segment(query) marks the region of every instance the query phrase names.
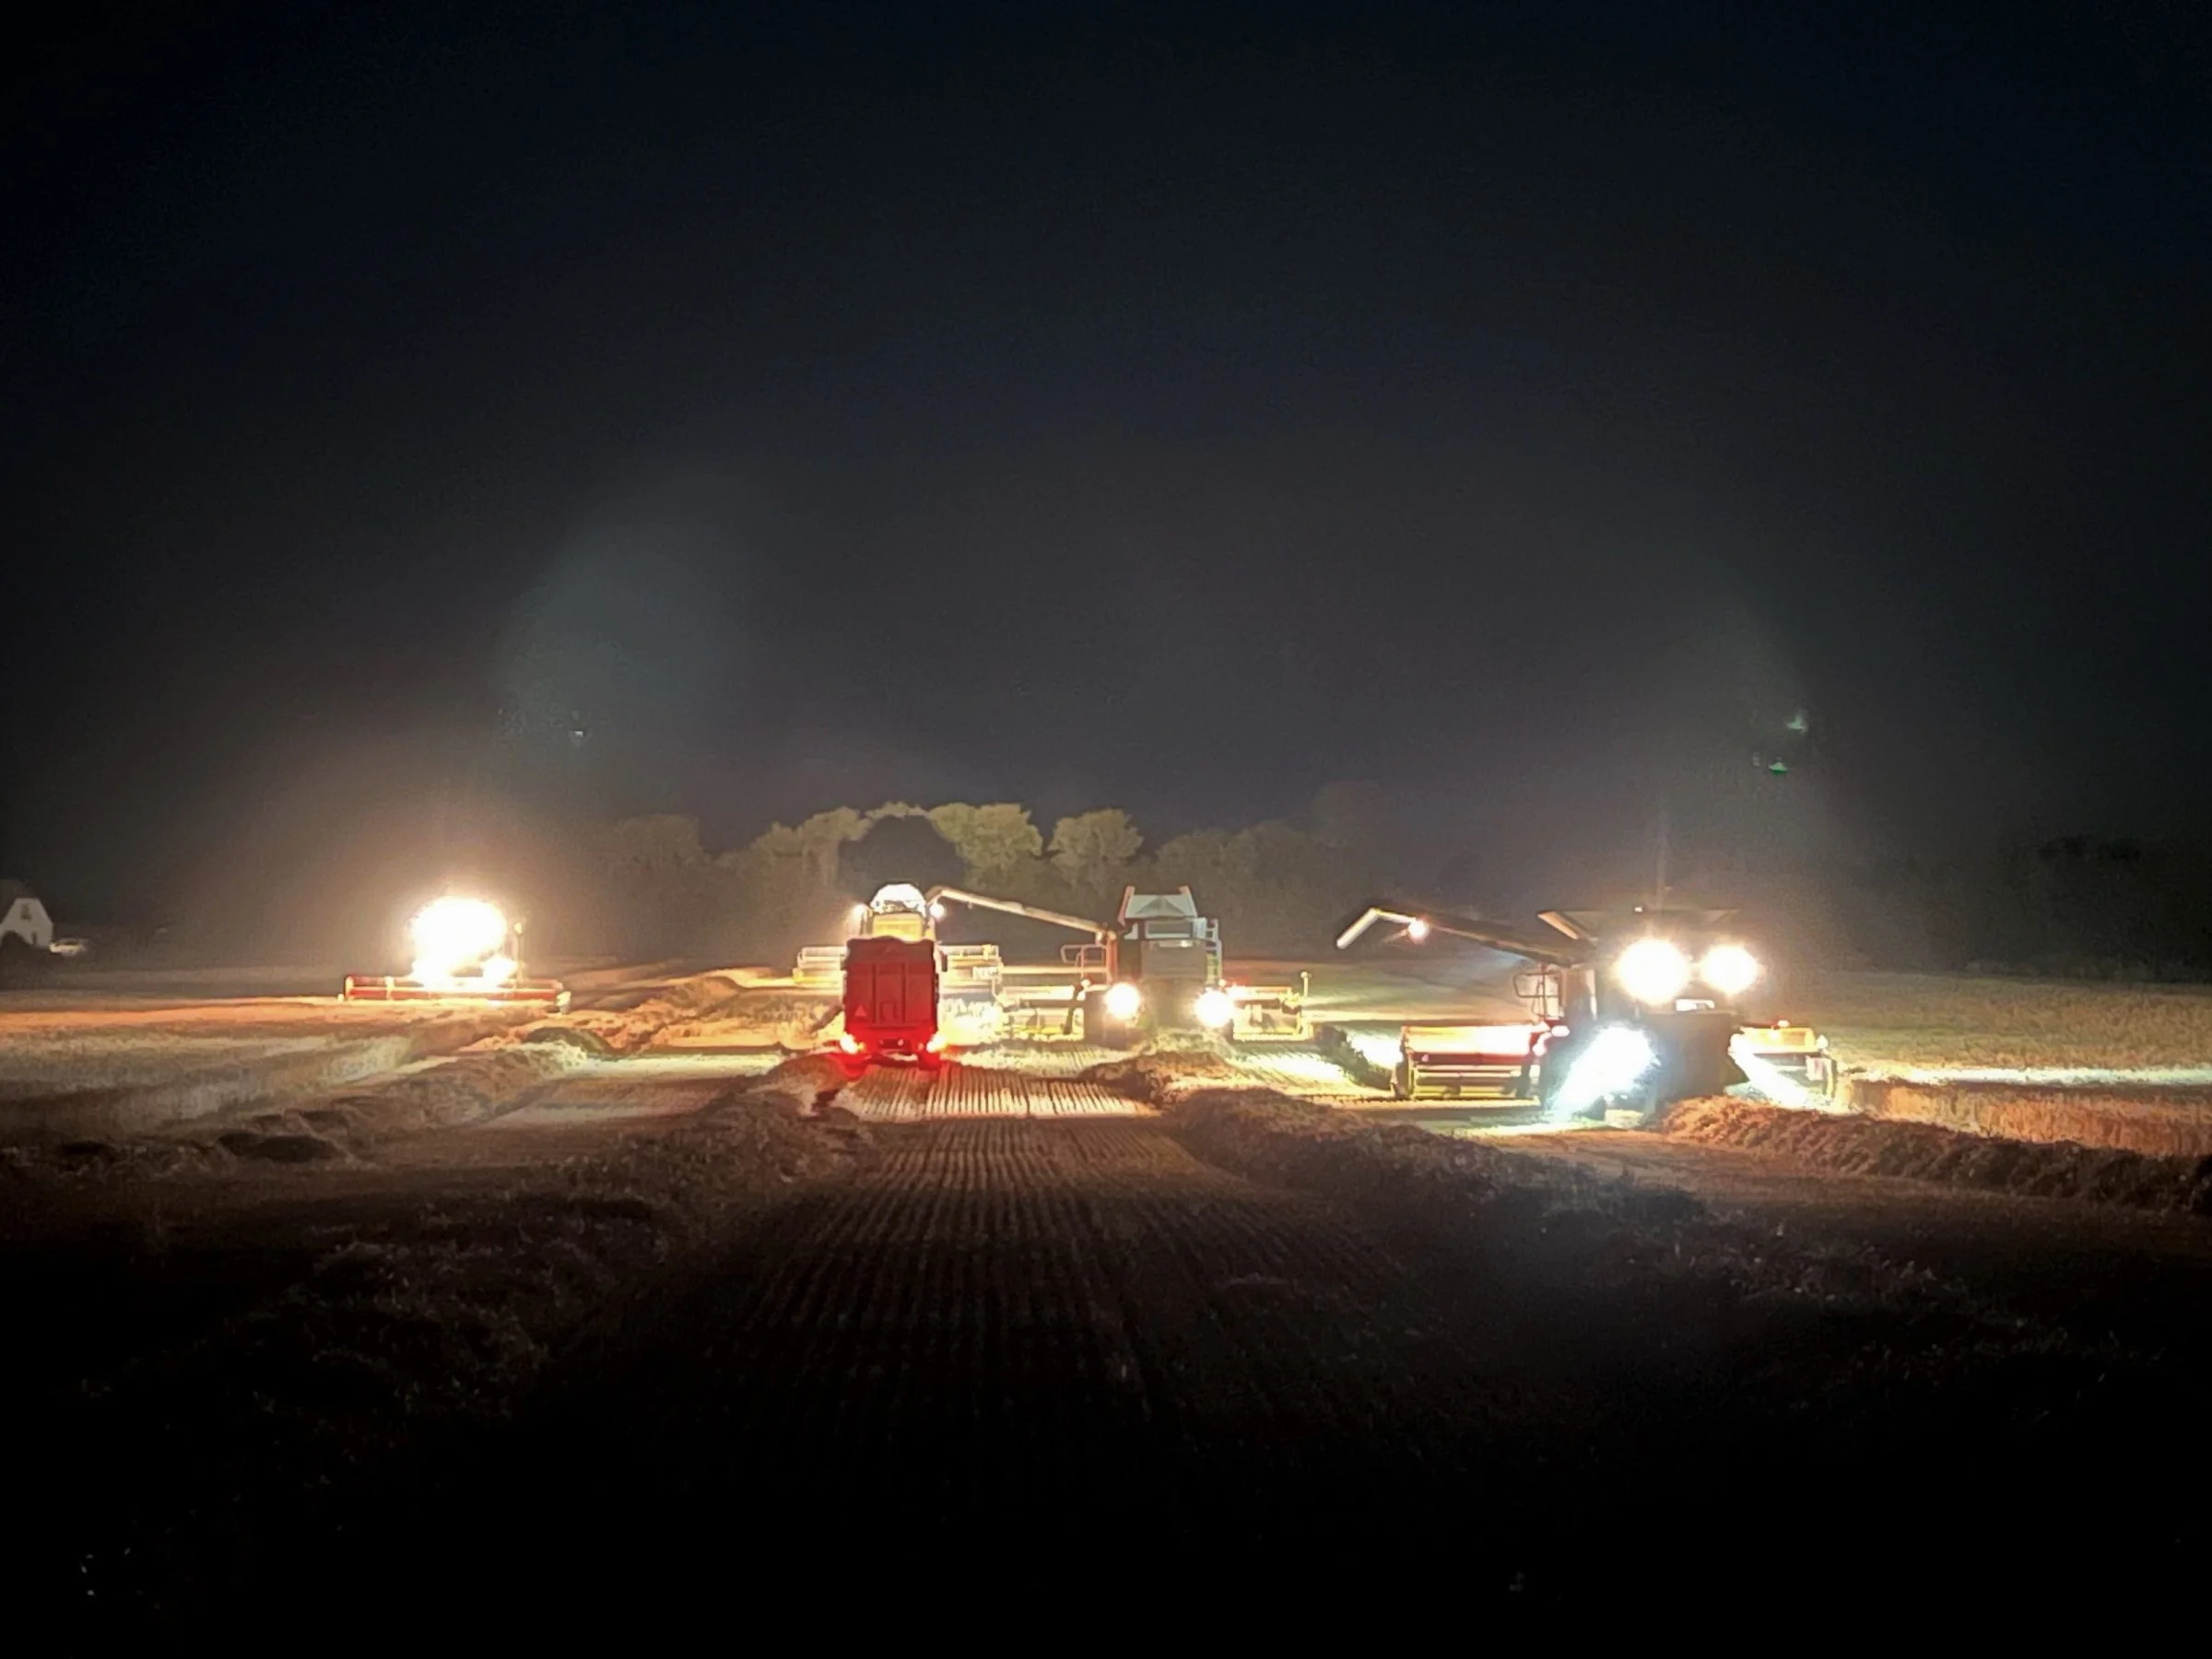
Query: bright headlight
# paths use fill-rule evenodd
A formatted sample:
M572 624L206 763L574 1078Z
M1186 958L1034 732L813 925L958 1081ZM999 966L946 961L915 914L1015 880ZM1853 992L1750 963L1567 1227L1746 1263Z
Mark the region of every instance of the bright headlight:
M1218 987L1210 987L1202 992L1196 1000L1194 1007L1195 1016L1200 1025L1209 1030L1219 1030L1231 1024L1235 1014L1235 1003L1228 993Z
M1406 935L1417 944L1425 941L1431 931L1430 924L1424 919L1417 917L1407 924Z
M508 933L506 919L495 906L479 900L448 897L432 901L415 916L411 929L416 954L413 969L415 976L431 984L451 980L464 970L499 953Z
M1114 984L1106 992L1104 1001L1106 1011L1112 1018L1124 1022L1135 1018L1142 1006L1142 994L1135 983L1122 982Z
M1699 977L1709 986L1727 996L1738 996L1759 980L1762 971L1761 965L1745 947L1735 944L1724 944L1713 947L1705 954L1699 966Z
M1677 996L1691 978L1691 964L1684 953L1671 942L1658 938L1644 938L1630 946L1617 961L1616 973L1623 986L1634 999L1654 1005L1668 1003Z

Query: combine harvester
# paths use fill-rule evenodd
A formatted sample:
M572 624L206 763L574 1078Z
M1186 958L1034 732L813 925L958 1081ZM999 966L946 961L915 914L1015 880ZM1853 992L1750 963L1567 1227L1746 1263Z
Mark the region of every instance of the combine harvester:
M429 903L413 918L410 930L416 955L408 975L347 975L343 984L343 1000L385 1002L460 1001L501 1005L543 1006L558 1012L568 1009L571 994L559 980L526 978L522 964L522 923L511 923L496 906L480 900L446 896Z
M1310 1041L1305 985L1242 985L1225 977L1218 920L1202 915L1187 886L1165 894L1124 890L1115 922L1108 924L1016 900L943 886L924 893L909 884L893 884L853 911L851 943L802 948L793 976L794 985L822 989L848 984L854 944L877 937L931 944L948 1023L996 1036L1127 1047L1147 1035L1168 1032L1209 1033L1237 1042ZM936 941L937 925L955 904L1046 924L1088 935L1086 942L1064 947L1058 966L1007 965L995 944L949 945Z
M1347 949L1381 922L1399 924L1398 937L1418 945L1439 933L1461 937L1537 963L1514 984L1531 1017L1522 1023L1405 1025L1391 1083L1397 1099L1451 1098L1541 1103L1549 1115L1640 1123L1670 1100L1716 1093L1746 1079L1783 1104L1820 1104L1835 1091L1836 1071L1825 1037L1785 1020L1747 1025L1735 1005L1764 973L1755 955L1731 934L1732 910L1645 909L1542 912L1558 939L1533 937L1482 920L1373 906L1353 920L1335 940Z
M941 918L945 904L955 903L1010 914L1088 934L1090 943L1063 948L1061 968L1033 975L999 964L1000 1001L1017 1035L1075 1037L1079 1018L1082 1041L1100 1046L1128 1047L1147 1036L1178 1032L1212 1034L1231 1041L1305 1041L1312 1035L1304 1012L1306 985L1241 985L1226 979L1218 921L1201 914L1188 886L1163 894L1125 888L1112 924L952 888L935 888L927 896L927 913ZM1025 982L1006 988L1009 977Z

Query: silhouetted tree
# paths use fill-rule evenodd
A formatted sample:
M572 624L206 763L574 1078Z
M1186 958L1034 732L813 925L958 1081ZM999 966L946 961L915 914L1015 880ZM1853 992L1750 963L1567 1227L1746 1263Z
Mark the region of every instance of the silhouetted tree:
M865 900L885 884L904 881L922 888L959 883L965 874L962 858L927 816L878 816L859 839L842 847L840 865L840 889L853 899Z
M1055 827L1050 852L1052 867L1072 894L1093 913L1103 915L1114 906L1129 878L1131 867L1145 841L1126 811L1110 807L1059 819Z

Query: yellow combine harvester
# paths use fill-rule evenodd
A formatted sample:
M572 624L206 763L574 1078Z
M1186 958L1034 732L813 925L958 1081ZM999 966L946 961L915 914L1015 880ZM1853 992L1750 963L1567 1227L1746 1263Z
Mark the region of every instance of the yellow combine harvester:
M406 975L347 975L341 991L344 1000L388 1002L461 1001L507 1005L537 1005L565 1012L571 994L559 980L526 978L522 964L522 925L485 900L448 896L427 905L413 920L410 929L416 952L411 970Z

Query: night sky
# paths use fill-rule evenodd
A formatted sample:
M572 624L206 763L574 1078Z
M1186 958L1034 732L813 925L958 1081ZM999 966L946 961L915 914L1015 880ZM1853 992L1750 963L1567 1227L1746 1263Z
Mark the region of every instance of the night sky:
M0 869L94 911L163 903L226 849L281 864L338 820L509 801L572 817L687 811L722 845L834 804L1015 798L1053 813L1125 805L1155 835L1294 812L1332 779L1376 779L1435 833L1547 878L1648 839L1653 805L1807 715L1797 823L1810 844L1857 856L2078 830L2192 835L2208 815L2212 480L2212 16L2203 6L1251 8L637 6L86 8L39 50L11 49L0 113L0 545L6 606Z

